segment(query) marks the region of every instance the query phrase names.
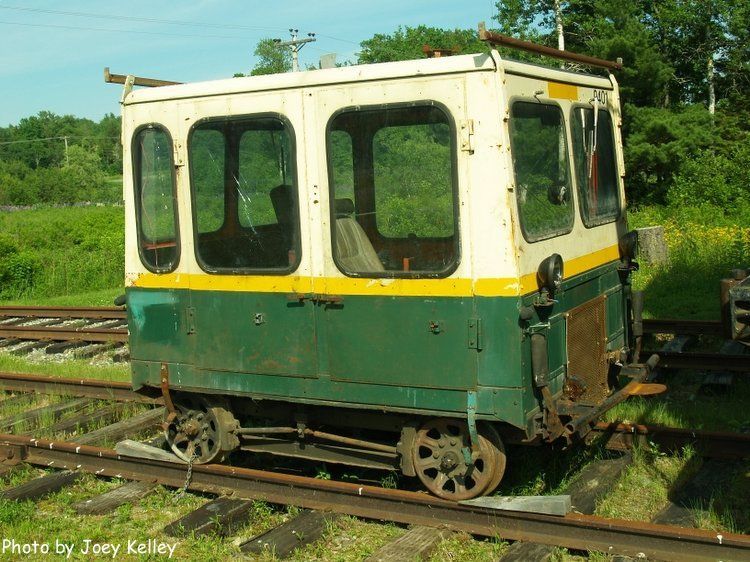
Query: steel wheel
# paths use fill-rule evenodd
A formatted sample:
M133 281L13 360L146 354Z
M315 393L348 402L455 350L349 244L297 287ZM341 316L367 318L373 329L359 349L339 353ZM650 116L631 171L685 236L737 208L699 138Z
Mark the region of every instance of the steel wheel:
M184 461L199 464L222 461L227 455L239 445L239 440L233 432L239 425L225 402L218 400L209 401L204 397L187 395L179 397L175 405L178 414L169 422L165 430L166 439L173 452Z
M487 488L483 494L490 494L496 490L504 475L506 464L506 456L503 442L497 430L490 424L486 423L481 423L478 428L480 435L485 435L492 445L495 453L495 461L493 465L493 475Z
M471 451L470 440L467 423L459 420L437 418L429 420L418 430L412 451L413 461L418 476L427 489L438 497L456 501L473 498L484 494L496 477L495 465L498 459L495 452L495 445L485 436L480 434L480 454L471 465L466 462L464 449Z

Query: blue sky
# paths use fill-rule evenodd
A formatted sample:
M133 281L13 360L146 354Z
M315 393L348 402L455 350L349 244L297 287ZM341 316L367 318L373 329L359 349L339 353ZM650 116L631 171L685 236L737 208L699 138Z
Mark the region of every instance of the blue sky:
M336 52L339 60L354 59L360 42L378 33L390 33L399 26L425 25L449 28L475 28L479 21L491 22L496 0L368 0L328 0L303 2L299 0L244 1L234 0L133 1L113 2L78 0L54 2L39 0L0 0L0 126L6 126L43 110L99 120L105 113L119 113L120 86L103 83L103 68L109 66L112 72L181 81L196 81L230 77L236 72L248 72L255 63L253 52L258 40L265 37L288 38L289 27L299 28L301 37L316 31L318 40L300 50L301 65L316 64L322 54Z

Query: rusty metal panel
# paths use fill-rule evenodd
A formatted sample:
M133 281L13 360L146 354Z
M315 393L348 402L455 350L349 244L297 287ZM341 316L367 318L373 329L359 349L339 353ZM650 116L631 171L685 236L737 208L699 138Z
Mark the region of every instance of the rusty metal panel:
M605 296L601 295L571 310L567 317L567 373L565 392L568 398L582 403L595 404L600 402L609 395L608 376L608 363L606 355L606 339Z

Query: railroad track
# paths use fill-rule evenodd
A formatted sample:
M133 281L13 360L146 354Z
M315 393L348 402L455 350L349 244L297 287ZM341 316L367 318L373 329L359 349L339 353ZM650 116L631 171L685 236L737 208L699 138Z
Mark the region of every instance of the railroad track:
M2 306L0 310L0 346L8 349L17 354L43 349L49 353L60 353L71 349L76 350L77 355L88 357L104 352L110 352L117 360L127 360L127 353L124 348L128 340L126 309L113 307L47 307L25 306Z
M304 534L311 540L321 535L339 513L370 520L394 522L414 526L401 540L397 548L410 548L405 540L412 532L419 535L414 543L424 543L425 536L437 541L454 531L514 541L518 547L554 545L576 550L615 553L666 560L714 559L741 560L750 558L750 536L702 531L690 528L616 520L575 512L562 517L454 504L425 494L224 465L195 465L187 489L219 497L167 527L176 533L198 529L204 531L247 514L253 500L304 508L300 515L261 537L252 537L239 548L248 553L265 543L284 552L284 548L273 542L293 533ZM119 496L132 499L149 492L156 484L178 489L186 483L187 468L183 463L125 456L100 445L104 437L120 439L145 428L157 428L164 409L157 407L134 417L134 421L122 420L73 439L43 439L0 432L0 473L22 463L57 470L2 493L5 498L33 498L75 483L83 473L128 479ZM47 408L59 414L52 418L57 428L73 427L94 421L107 413L106 408L96 408L93 413L76 414L82 400L108 400L118 402L147 402L158 407L160 400L145 398L131 390L129 384L91 379L65 379L27 374L0 373L0 390L37 394L62 394L68 402ZM730 458L750 458L750 435L695 431L620 424L598 424L594 430L614 435L617 448L629 448L641 436L651 442L666 443L679 447L691 441L703 455L727 458L727 443L733 447ZM92 498L79 508L81 513L97 513L102 503L110 507L119 503L106 495ZM307 542L296 540L286 546L293 550ZM74 419L57 419L73 411ZM32 419L50 419L49 412Z

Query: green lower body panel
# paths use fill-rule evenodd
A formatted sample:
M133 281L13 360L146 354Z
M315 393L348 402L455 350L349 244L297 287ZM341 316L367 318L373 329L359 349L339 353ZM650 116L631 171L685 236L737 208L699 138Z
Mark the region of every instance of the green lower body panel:
M172 388L303 403L430 415L467 416L469 393L477 393L476 413L478 418L502 421L526 431L543 405L540 391L533 384L529 334L540 331L546 336L550 390L554 396L563 393L571 366L588 364L570 359L571 315L587 303L597 303L599 333L584 330L584 337L575 340L578 358L590 354L600 361L576 380L595 380L606 395L608 381L598 374L607 368L606 361L627 343L624 290L614 263L566 280L553 305L545 308L534 306L535 294L524 297L409 297L348 295L327 301L277 293L199 291L129 288L127 294L134 388L159 387L161 363L168 364ZM523 305L535 311L529 321L520 321L519 312Z
M383 385L336 381L329 378L305 379L278 376L203 370L190 365L172 363L168 364L170 389L178 390L199 391L208 393L287 401L300 403L406 413L422 415L466 416L468 404L467 392L458 390L419 388L394 385ZM504 421L525 428L525 421L522 415L508 419L496 416L496 412L521 412L518 406L522 403L523 388L486 388L480 387L477 392L477 414L479 418L497 421ZM140 391L143 387L159 388L161 364L157 362L131 360L133 388Z

